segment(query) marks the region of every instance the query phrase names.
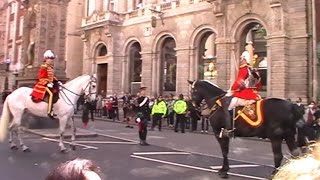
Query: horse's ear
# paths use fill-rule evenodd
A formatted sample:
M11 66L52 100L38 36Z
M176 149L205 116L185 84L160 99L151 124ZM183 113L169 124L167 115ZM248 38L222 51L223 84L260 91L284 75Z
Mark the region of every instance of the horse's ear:
M188 80L188 81L191 86L194 82L195 81L192 81Z

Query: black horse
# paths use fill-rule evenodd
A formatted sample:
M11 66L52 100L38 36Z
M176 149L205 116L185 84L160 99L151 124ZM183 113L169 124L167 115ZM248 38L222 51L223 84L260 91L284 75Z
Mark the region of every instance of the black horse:
M242 137L253 137L253 136L270 139L274 156L274 160L275 168L278 168L281 164L283 157L281 145L284 139L290 151L293 156L298 156L300 151L297 147L295 138L296 128L296 122L304 116L297 110L297 105L285 100L273 98L263 100L263 106L264 120L262 125L254 128L247 125L246 121L239 120L235 121L235 136ZM209 82L200 80L194 82L190 81L189 82L192 86L191 93L193 102L199 107L203 99L210 108L216 104L216 100L224 96L226 92ZM221 108L216 108L211 114L210 119L211 125L217 140L219 142L223 157L223 165L219 172L219 176L222 178L228 178L229 164L228 160L229 144L229 138L219 138L219 134L225 123L223 109Z

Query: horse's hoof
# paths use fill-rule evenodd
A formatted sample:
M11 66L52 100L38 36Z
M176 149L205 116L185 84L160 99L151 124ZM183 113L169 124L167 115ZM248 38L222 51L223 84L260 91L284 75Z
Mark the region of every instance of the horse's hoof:
M229 178L229 176L227 172L219 172L220 179L221 178L225 179Z
M18 150L19 148L15 145L13 146L11 146L10 149L13 150Z
M27 149L23 149L23 152L31 152L31 151L28 147Z
M67 153L67 149L61 149L60 152L63 153Z

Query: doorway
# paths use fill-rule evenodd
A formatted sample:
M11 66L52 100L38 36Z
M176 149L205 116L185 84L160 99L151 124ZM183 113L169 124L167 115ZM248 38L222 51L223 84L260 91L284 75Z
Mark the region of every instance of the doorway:
M98 87L97 88L98 92L102 92L100 91L104 90L104 92L107 92L107 80L108 68L108 64L106 63L102 64L98 64L97 72L98 84L97 83Z

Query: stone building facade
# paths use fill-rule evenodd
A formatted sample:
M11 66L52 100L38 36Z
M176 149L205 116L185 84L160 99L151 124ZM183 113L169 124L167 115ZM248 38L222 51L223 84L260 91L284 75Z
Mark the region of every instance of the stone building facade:
M186 80L209 79L224 89L228 89L236 76L239 56L247 48L251 49L252 63L262 74L264 84L262 94L266 97L293 98L302 97L305 101L317 98L318 83L317 72L318 62L315 55L315 45L312 34L316 31L313 21L315 5L313 0L178 0L172 1L152 0L134 1L99 0L95 1L86 1L84 16L81 27L81 38L84 44L83 55L82 68L82 73L98 73L99 89L104 90L109 94L125 92L129 91L135 93L139 86L147 86L149 95L155 95L171 93L188 95L190 89Z

